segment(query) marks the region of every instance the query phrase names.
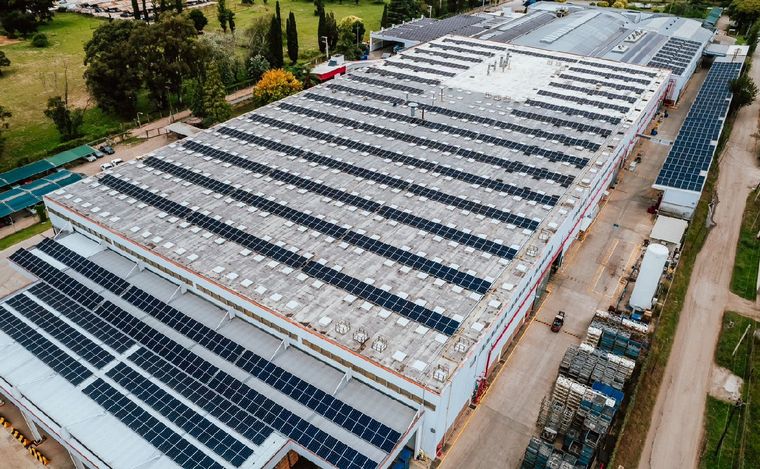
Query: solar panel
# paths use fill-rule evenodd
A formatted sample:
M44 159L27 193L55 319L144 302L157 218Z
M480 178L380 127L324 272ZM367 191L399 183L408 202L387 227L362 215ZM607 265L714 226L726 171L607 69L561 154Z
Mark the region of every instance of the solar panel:
M27 350L60 375L76 386L92 375L87 368L43 336L9 312L5 307L0 306L0 329Z
M656 185L700 192L703 188L707 172L710 167L730 104L732 94L728 83L737 77L741 71L742 63L714 62L710 69L690 110L671 148L655 183Z
M393 449L401 437L399 433L285 370L266 359L246 349L224 336L136 287L132 287L124 296L127 301L169 326L241 368L281 392L296 400L387 452ZM356 425L360 421L367 421L366 425Z
M572 116L581 116L589 119L596 120L605 121L615 125L619 124L622 120L620 118L592 112L578 109L576 108L557 105L538 100L528 99L525 104L563 113Z
M93 262L78 254L73 251L66 249L58 243L50 239L46 238L36 246L47 254L64 264L73 268L86 277L118 295L129 287L129 283L99 266Z
M498 209L476 203L432 189L408 182L402 179L343 162L330 157L287 145L232 128L222 126L215 129L221 134L230 136L246 142L298 157L311 162L355 176L367 179L425 197L431 200L440 202L479 214L500 220L514 216ZM500 186L505 193L552 206L556 204L559 196L538 193L527 188L520 188L514 185L504 184ZM186 142L185 147L191 148Z
M577 64L597 68L603 68L619 72L630 74L633 69L629 68L613 65L608 61L591 62L581 61ZM609 74L606 76L627 81L631 81L644 84L649 84L645 80L637 81L628 75L623 76L621 75L616 76ZM635 72L636 75L642 75L651 78L657 76L657 72L652 72L636 69ZM581 68L574 71L585 71ZM607 72L603 72L599 71L599 73L609 73Z
M451 177L472 184L477 184L501 192L510 193L515 186L501 181L496 178L490 178L484 177L429 161L392 151L379 147L345 138L332 133L323 132L270 117L258 114L250 114L247 120L286 130L308 138L313 138L369 153L377 157L410 166ZM524 172L537 179L549 179L559 182L563 187L568 187L575 178L570 175L561 175L542 168L532 167L519 162L511 161L485 155L444 144L431 144L430 148L451 148L447 150L467 158L480 159L489 164L500 167L511 172Z
M462 128L422 119L370 106L366 106L333 98L315 93L306 93L303 97L346 107L362 112L385 116L420 126L484 141L507 148L524 148L532 154L541 152L542 156L552 161L559 161L568 162L580 168L584 167L588 160L584 158L565 154L561 152L549 150L533 145L525 145L511 139L501 138L495 135L481 133ZM589 141L534 128L523 126L499 119L495 119L422 103L417 103L420 108L426 111L481 125L492 126L550 140L556 140L568 146L580 146L596 152L600 145ZM329 83L328 88L368 97L381 101L386 101L398 104L404 104L404 100L391 96Z
M475 63L479 63L483 62L484 58L478 58L455 54L433 50L429 48L421 48L417 47L417 48L412 49L412 53L432 55L432 56L463 61L468 62Z
M427 47L441 49L459 52L473 55L477 55L487 57L493 57L495 54L491 52L483 51L478 50L470 48L462 48L454 46L448 45L444 45L436 43L430 43Z
M27 291L35 297L63 315L106 344L119 353L124 353L135 344L133 340L97 316L93 315L90 311L73 302L70 298L60 293L45 283L41 282L36 284Z
M183 468L188 469L194 468L203 469L224 469L222 466L161 422L107 383L103 379L98 379L83 390L84 393L159 450Z
M634 103L637 101L638 97L620 95L619 94L591 88L587 87L576 86L564 83L550 82L549 85L550 86L571 91L575 91L587 95L597 96Z
M79 302L84 306L91 309L97 307L97 305L104 301L103 297L93 291L79 282L22 248L11 255L9 259L39 278L44 280L64 293L70 296L74 293L79 298Z
M594 100L578 96L552 92L541 88L537 93L538 95L552 97L558 99L575 102L582 105L586 105L603 109L608 109L617 111L623 113L627 113L630 108L625 106L622 106Z
M99 182L168 213L181 217L198 226L260 254L275 260L350 293L369 302L399 314L448 335L453 334L458 327L459 322L376 287L313 261L308 260L302 256L205 215L109 175L105 175Z
M456 73L440 70L428 67L424 67L416 65L398 61L385 61L383 64L384 67L391 66L398 68L413 70L413 71L431 74L444 76L448 77L452 77L456 76Z
M615 83L608 80L600 80L582 77L575 75L563 73L558 76L561 78L579 82L603 86L617 90L630 91L639 94L644 94L645 89L633 86Z
M120 363L106 373L106 375L146 404L183 430L187 432L201 443L238 468L253 454L253 450L183 403L178 399L124 363Z
M391 245L298 210L219 181L190 170L154 158L146 163L163 171L239 201L316 231L404 265L472 291L484 294L490 289L491 284L484 280Z
M349 74L344 77L344 79L355 81L367 84L387 87L395 90L417 94L423 94L424 90L415 87L394 83L389 83L382 80L377 80L373 79L357 74Z
M6 304L22 315L29 321L35 324L38 330L43 330L96 368L101 368L113 360L113 356L107 351L70 325L25 295L17 295L7 300Z

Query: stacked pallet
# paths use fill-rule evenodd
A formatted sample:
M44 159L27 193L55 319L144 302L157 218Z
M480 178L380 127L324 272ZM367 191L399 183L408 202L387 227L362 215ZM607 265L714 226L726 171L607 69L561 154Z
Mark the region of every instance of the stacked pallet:
M630 358L634 360L638 358L641 352L642 343L635 338L636 333L633 333L629 330L596 320L594 320L588 328L586 337L583 343L592 347L602 350L610 352L616 355Z
M635 366L635 362L619 356L593 348L584 344L579 347L573 346L568 348L560 364L559 370L560 374L573 379L583 384L590 385L597 381L608 385L621 391L633 372Z

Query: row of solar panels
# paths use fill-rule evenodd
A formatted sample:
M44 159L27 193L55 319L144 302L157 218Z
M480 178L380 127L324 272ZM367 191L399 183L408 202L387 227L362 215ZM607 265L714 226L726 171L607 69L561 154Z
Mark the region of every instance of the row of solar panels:
M527 127L507 121L455 110L440 106L420 102L416 103L421 110L468 122L505 129L549 140L555 140L568 146L580 146L595 152L599 148L599 144L582 139L547 131L543 129ZM305 95L326 102L330 102L357 110L363 113L385 116L417 125L469 137L475 140L481 140L496 143L506 148L518 148L519 143L509 139L504 139L492 134L486 134L423 119L396 112L392 112L371 106L367 106L331 98L312 92ZM369 97L382 102L387 102L397 105L406 103L404 99L388 95L334 83L326 85L328 89L341 91L358 96ZM582 168L587 163L588 159L529 145L525 149L553 161L565 161ZM389 89L399 89L400 85L382 80L374 84ZM351 80L363 81L364 76L355 73L346 77Z
M719 137L730 104L731 92L728 84L740 74L742 64L730 62L714 62L677 136L654 185L701 192L702 188L716 148L716 142Z
M276 412L265 419L252 420L238 412L220 418L209 406L215 406L216 413L226 413L224 399L211 397L198 390L199 384L180 379L164 380L166 384L219 419L237 430L258 445L272 432L271 426L290 437L294 437L292 428L284 422L301 421L295 415L275 404L165 336L70 277L28 252L22 250L12 255L13 260L45 281L53 284L85 308L78 306L56 290L45 284L38 284L29 291L34 294L121 354L138 343L153 352L141 351L129 357L151 374L175 375L171 364L177 366L204 385L224 396L234 387L236 393L244 393L251 401L234 399L240 408L252 411L254 401L265 407L264 412ZM124 291L118 277L57 243L47 240L38 248L117 295L121 295L126 301L286 395L376 446L389 453L399 440L400 434L243 347L136 287ZM65 343L71 350L82 353L99 368L111 361L110 355L101 348L69 332L73 339ZM316 453L334 463L343 455L349 455L354 462L363 460L358 453L354 454L343 447L339 455L323 450ZM340 449L337 441L317 428L307 425L308 433L319 437L334 449ZM241 463L251 454L235 445L229 444L223 446L235 449L237 463ZM296 441L313 450L318 441L300 434ZM120 375L131 374L130 382L136 380L135 374L122 368L112 373ZM280 425L270 419L287 416ZM77 379L86 378L87 373L79 373ZM166 399L159 399L161 405L166 405ZM218 442L218 437L208 440Z

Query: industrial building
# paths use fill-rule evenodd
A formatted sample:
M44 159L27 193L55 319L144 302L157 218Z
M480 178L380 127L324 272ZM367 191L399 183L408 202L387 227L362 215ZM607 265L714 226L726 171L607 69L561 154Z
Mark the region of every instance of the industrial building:
M451 34L575 54L586 57L597 57L625 63L666 69L672 71L666 100L676 101L696 68L715 33L714 28L710 29L697 20L653 13L548 2L538 2L529 6L527 13L515 13L508 9L474 14L464 14L441 20L422 18L371 33L370 49L375 50L397 44L403 47L412 47L447 34ZM710 53L724 55L723 50Z
M671 83L669 70L459 36L444 36L214 127L44 197L58 236L10 257L30 283L0 302L0 389L27 417L61 442L81 467L272 467L293 451L322 467L388 467L405 447L434 459L449 430L543 293L551 272L580 231L587 229L622 163L665 99Z

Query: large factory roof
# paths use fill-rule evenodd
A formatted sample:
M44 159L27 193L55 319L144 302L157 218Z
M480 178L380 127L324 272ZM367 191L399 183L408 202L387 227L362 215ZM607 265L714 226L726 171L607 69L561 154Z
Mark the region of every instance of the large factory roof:
M0 301L0 387L76 448L94 467L203 468L261 467L277 463L276 457L292 446L312 461L343 468L373 468L388 462L420 420L418 412L306 354L240 319L230 319L225 311L192 294L178 292L177 286L76 232L55 240L46 239L31 250L20 249L10 259L35 279L33 284Z
M460 15L444 20L435 20L424 18L372 33L373 38L385 41L425 42L449 33L487 40L586 56L605 58L616 61L669 69L675 75L680 75L701 57L702 50L715 33L703 27L701 22L693 19L639 12L550 2L539 2L530 6L530 11L526 15L499 11L494 14Z
M148 158L121 166L51 195L53 209L68 208L188 270L234 292L298 327L306 329L429 388L440 389L463 359L468 347L492 332L518 294L515 286L542 262L541 250L615 149L621 145L620 136L642 117L642 112L668 78L667 71L633 66L622 68L607 61L459 37L448 36L259 109L150 154Z

